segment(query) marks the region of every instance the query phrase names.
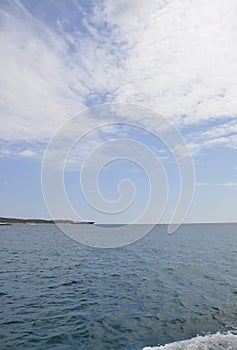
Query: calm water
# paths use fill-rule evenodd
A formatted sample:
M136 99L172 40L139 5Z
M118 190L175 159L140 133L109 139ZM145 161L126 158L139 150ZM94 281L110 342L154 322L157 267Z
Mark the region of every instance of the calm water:
M0 349L71 349L90 350L141 349L160 345L157 349L237 349L237 224L184 225L173 235L166 234L166 226L157 226L151 233L141 240L129 246L113 249L98 249L85 247L68 238L53 225L17 225L0 227L0 303ZM79 228L87 231L88 227L85 225Z

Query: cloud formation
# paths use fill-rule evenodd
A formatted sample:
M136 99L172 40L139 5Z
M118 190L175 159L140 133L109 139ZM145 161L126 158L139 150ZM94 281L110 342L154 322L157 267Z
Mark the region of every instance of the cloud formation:
M224 2L220 0L162 0L145 2L141 0L106 0L87 4L88 8L83 7L76 2L68 2L68 6L74 6L74 20L69 12L51 22L41 14L47 12L47 7L38 15L20 1L5 2L0 11L1 21L1 30L0 37L2 49L0 58L1 74L1 103L0 107L1 119L1 138L12 143L23 141L30 143L39 142L47 142L62 122L84 109L101 103L118 102L138 103L153 108L169 118L184 134L194 152L198 153L199 149L205 147L221 146L237 148L237 109L236 105L237 87L237 28L236 21L237 5L235 0ZM129 116L128 121L135 121L158 132L160 126L154 118L147 117L137 121L135 116ZM29 156L33 150L23 151L22 156ZM85 126L88 120L82 120Z

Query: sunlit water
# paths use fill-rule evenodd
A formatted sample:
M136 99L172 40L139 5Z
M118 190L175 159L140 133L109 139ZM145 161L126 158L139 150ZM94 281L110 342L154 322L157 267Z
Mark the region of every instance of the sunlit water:
M88 350L143 349L144 347L169 350L186 349L229 349L237 349L237 224L203 224L201 225L185 225L172 235L166 234L166 226L158 226L142 240L125 247L113 249L102 249L88 248L72 240L58 230L55 225L17 225L0 227L0 255L1 263L0 286L0 349L73 349ZM79 230L92 229L85 225L80 225Z

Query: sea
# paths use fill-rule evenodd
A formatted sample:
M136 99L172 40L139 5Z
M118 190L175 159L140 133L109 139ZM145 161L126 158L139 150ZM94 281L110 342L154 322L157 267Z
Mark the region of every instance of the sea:
M158 225L142 239L127 246L110 249L89 247L72 240L52 224L33 225L19 224L0 227L0 350L27 349L132 350L159 350L237 350L237 224L184 224L173 234L167 233L167 225ZM80 225L79 229L86 233L90 225Z

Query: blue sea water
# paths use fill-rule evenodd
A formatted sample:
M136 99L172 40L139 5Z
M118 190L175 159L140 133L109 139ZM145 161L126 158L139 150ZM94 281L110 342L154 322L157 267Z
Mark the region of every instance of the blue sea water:
M86 247L72 240L65 235L54 225L16 225L0 227L0 349L49 349L112 350L119 349L134 350L146 348L174 350L181 349L202 350L237 349L237 224L192 224L184 225L174 234L168 234L166 225L159 225L143 239L128 246L114 249L99 249ZM86 225L81 225L80 229L85 231L90 228Z

